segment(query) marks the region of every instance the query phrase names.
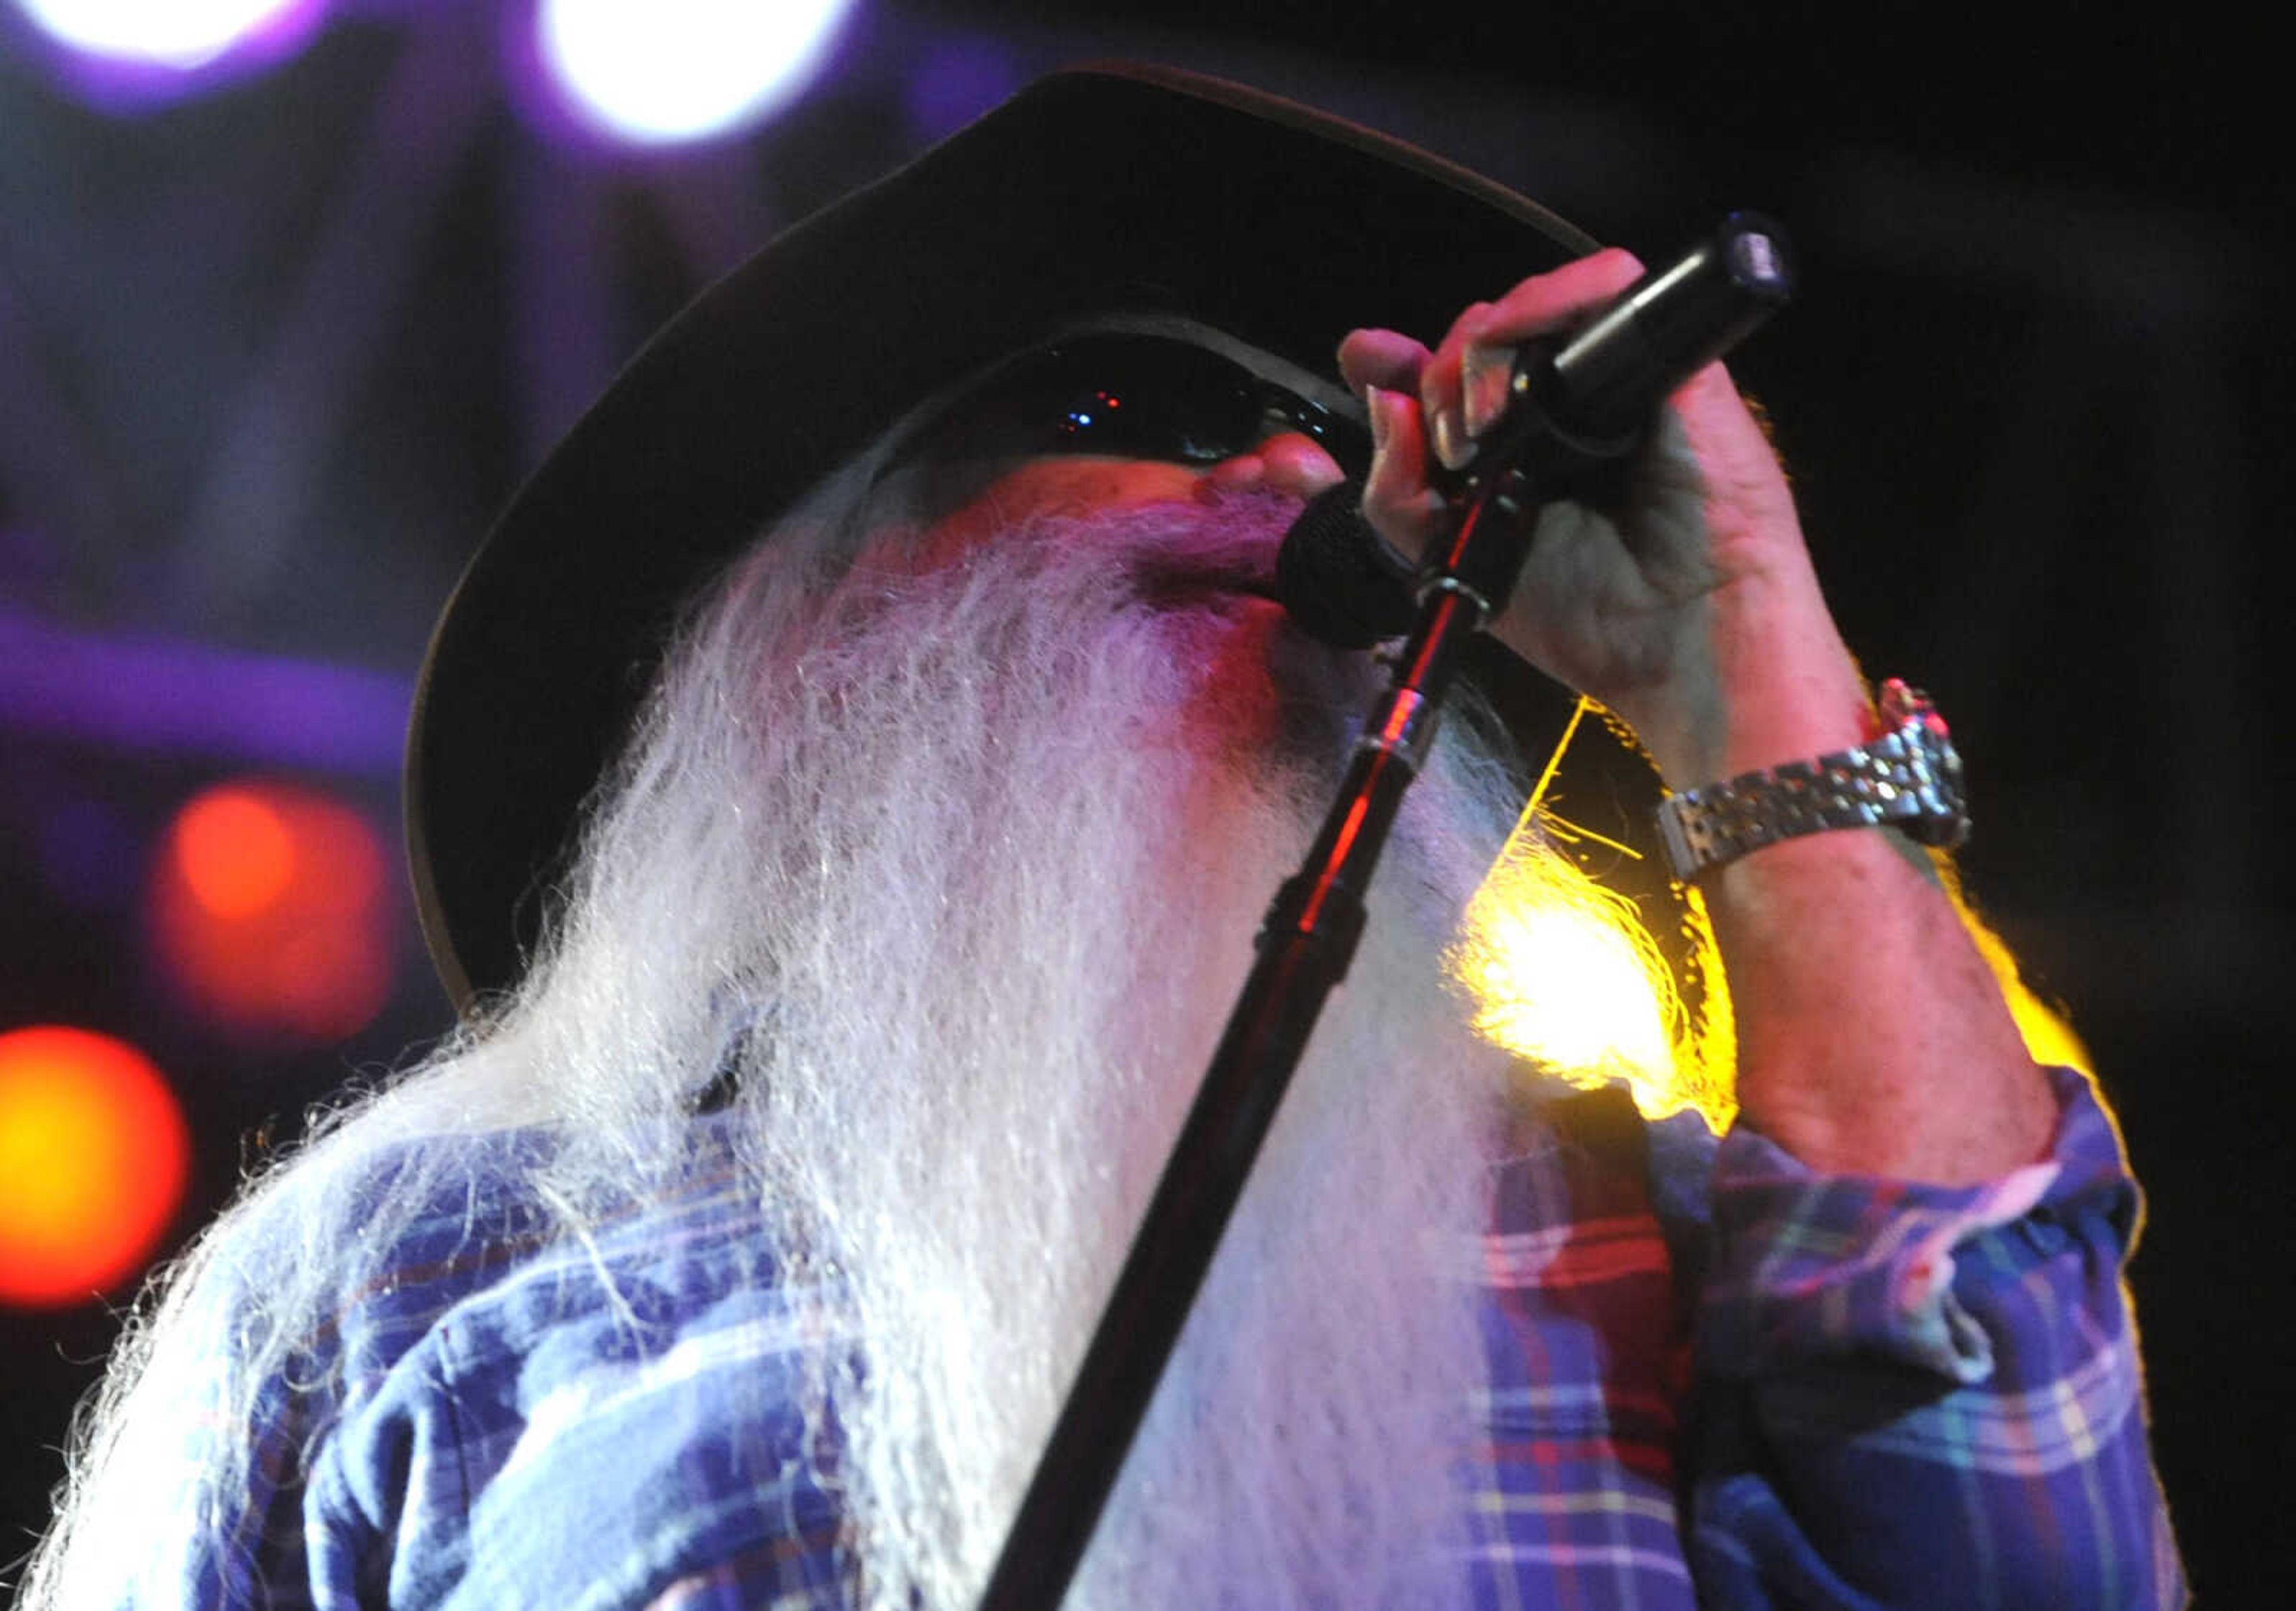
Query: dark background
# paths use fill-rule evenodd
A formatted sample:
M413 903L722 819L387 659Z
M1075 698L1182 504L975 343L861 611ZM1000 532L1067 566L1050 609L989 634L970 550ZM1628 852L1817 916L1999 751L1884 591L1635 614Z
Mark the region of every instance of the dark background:
M396 834L395 726L432 614L491 511L650 327L760 240L1054 64L1124 55L1224 72L1360 118L1509 180L1608 240L1663 254L1731 205L1785 219L1804 258L1805 298L1734 365L1773 413L1835 607L1869 667L1923 683L1953 720L1972 776L1979 826L1965 863L1980 900L2090 1043L2152 1200L2136 1267L2158 1453L2196 1584L2213 1605L2284 1603L2276 1519L2288 1352L2268 1316L2286 1280L2279 939L2286 888L2274 554L2291 490L2281 436L2292 336L2284 296L2286 91L2259 42L2189 6L2132 25L1997 8L1608 4L1447 16L1424 5L1090 0L1050 24L1026 4L862 4L815 88L781 116L729 143L638 159L567 144L520 110L491 6L371 3L343 8L293 60L174 106L102 112L68 94L18 25L0 39L0 607L70 643L166 643L193 668L260 664L335 680L367 715L312 745L279 733L153 736L0 705L0 1027L67 1021L131 1038L168 1069L194 1124L199 1161L177 1239L211 1214L248 1158L333 1086L399 1063L448 1021L401 906L398 985L380 1019L348 1043L315 1048L234 1040L178 1011L149 963L136 909L149 839L200 786L252 770L323 784ZM40 1526L64 1421L117 1326L111 1309L0 1313L0 1561ZM112 838L66 890L42 828L63 806L93 810Z

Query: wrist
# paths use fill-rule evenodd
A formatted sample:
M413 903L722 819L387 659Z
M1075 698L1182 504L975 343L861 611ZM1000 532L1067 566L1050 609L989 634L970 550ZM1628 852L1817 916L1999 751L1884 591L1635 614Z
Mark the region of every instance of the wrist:
M1756 769L1667 796L1657 814L1669 871L1685 883L1756 850L1824 830L1895 826L1923 846L1953 848L1964 841L1970 827L1960 762L1946 724L1919 691L1892 678L1881 690L1878 732L1870 741L1769 768Z
M1670 789L1684 789L1857 745L1876 736L1871 701L1865 680L1814 586L1796 588L1750 578L1733 582L1711 593L1670 665L1670 675L1639 698L1611 707L1634 728Z

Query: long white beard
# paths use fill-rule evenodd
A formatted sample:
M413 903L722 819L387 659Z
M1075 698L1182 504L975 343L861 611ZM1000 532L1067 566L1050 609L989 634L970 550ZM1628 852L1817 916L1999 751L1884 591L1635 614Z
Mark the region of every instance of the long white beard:
M1309 645L1267 607L1187 594L1172 576L1267 554L1289 511L1249 500L1040 526L956 566L922 571L882 549L824 589L836 533L761 548L698 617L589 841L559 936L494 1020L326 1125L324 1135L218 1223L151 1324L132 1335L83 1435L71 1496L33 1569L25 1604L102 1603L190 1491L204 1526L241 1489L250 1443L225 1437L208 1469L180 1468L183 1407L242 1420L415 1215L458 1183L459 1137L537 1125L560 1140L532 1194L560 1237L578 1240L690 1170L690 1101L732 1037L743 1046L730 1126L750 1181L789 1227L760 1263L826 1276L810 1409L835 1412L846 1445L834 1472L870 1607L968 1607L977 1596L1238 985L1265 902L1299 860L1372 678L1364 664ZM1502 1090L1501 1058L1468 1039L1435 964L1444 938L1507 828L1514 797L1453 725L1390 846L1365 943L1323 1019L1082 1567L1070 1605L1119 1608L1436 1606L1456 1598L1454 1463L1482 1363L1471 1305L1439 1240L1480 1224L1486 1124ZM198 1296L212 1277L243 1295L232 1357L214 1359ZM383 1192L367 1159L396 1159Z
M827 1328L857 1340L857 1369L834 1349L816 1385L847 1448L838 1478L870 1605L968 1607L977 1597L1251 955L1251 938L1275 884L1296 865L1334 780L1369 675L1361 664L1300 640L1271 609L1208 597L1144 600L1140 572L1210 566L1280 531L1282 511L1250 501L1046 522L949 568L864 562L760 667L756 655L709 653L708 635L786 617L769 565L737 587L758 591L705 629L701 666L743 664L755 675L738 687L703 675L672 693L669 719L750 712L727 774L710 785L738 806L746 877L679 891L659 942L686 969L732 981L762 1015L739 1084L750 1133L764 1146L764 1173L792 1208L791 1259L811 1269L842 1268ZM1465 1414L1482 1376L1473 1321L1440 1241L1470 1231L1482 1209L1480 1170L1502 1059L1470 1039L1438 973L1440 945L1507 828L1504 787L1477 786L1445 765L1418 788L1375 897L1371 935L1326 1013L1085 1561L1070 1604L1140 1608L1439 1604L1457 1591L1449 1548ZM656 853L679 826L630 814L622 830Z

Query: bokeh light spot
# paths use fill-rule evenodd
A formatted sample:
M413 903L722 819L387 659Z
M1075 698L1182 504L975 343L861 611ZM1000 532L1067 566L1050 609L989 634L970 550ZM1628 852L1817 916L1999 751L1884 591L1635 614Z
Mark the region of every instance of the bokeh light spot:
M15 0L21 10L54 39L75 50L120 61L181 70L201 67L308 6L308 0Z
M184 879L194 899L218 918L246 917L273 904L286 892L294 871L294 844L278 812L252 789L226 788L210 791L188 806L176 819L173 847Z
M314 790L265 780L219 784L187 803L178 814L155 868L149 914L156 953L169 982L184 1003L211 1023L246 1038L324 1043L350 1036L373 1019L389 996L395 968L387 856L380 833L357 808Z
M536 44L541 61L586 123L615 139L645 145L701 140L742 127L797 96L822 65L849 0L540 0L536 17Z
M151 1060L127 1043L91 1031L47 1025L0 1034L0 1303L32 1307L68 1306L116 1289L139 1272L162 1238L182 1198L189 1172L190 1134L173 1092Z

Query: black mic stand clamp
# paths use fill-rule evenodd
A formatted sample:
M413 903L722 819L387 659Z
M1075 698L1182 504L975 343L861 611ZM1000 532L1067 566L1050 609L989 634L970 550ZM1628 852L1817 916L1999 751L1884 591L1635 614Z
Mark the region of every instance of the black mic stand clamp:
M1063 1596L1324 1001L1345 974L1365 921L1364 895L1406 790L1424 763L1465 641L1505 609L1543 504L1570 493L1636 449L1652 409L1673 388L1758 325L1785 297L1788 281L1774 227L1736 213L1680 263L1640 282L1559 350L1529 348L1514 367L1510 407L1447 491L1456 517L1448 536L1430 550L1415 577L1416 618L1394 661L1393 679L1356 744L1340 792L1300 871L1280 887L1258 940L1259 952L982 1596L980 1611L1051 1611Z

